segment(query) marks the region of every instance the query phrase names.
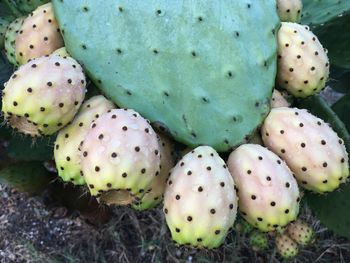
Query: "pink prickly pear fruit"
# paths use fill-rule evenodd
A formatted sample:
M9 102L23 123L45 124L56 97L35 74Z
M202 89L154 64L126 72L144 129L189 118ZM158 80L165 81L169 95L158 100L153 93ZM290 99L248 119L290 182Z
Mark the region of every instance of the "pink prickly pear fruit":
M225 164L214 149L208 146L200 146L193 150L182 158L173 169L169 178L165 193L164 202L164 211L167 224L170 230L173 240L180 244L194 246L200 248L215 248L220 246L223 242L228 232L233 225L235 220L237 207L237 199L234 181Z
M311 32L307 26L299 25L299 24L283 22L281 27L278 32L278 60L277 81L280 86L285 89L291 94L296 97L306 97L314 94L320 91L324 88L329 75L329 62L326 51L321 44L315 35Z
M277 0L277 10L281 21L286 22L294 22L296 23L300 21L303 6L302 1L303 0Z
M314 231L311 226L308 225L308 224L301 220L298 220L288 225L287 230L288 236L300 245L304 245L304 246L309 244L313 241L314 237Z
M160 148L157 135L146 119L132 109L115 109L102 115L93 122L84 139L80 147L81 152L80 154L82 170L85 180L92 195L98 197L100 202L110 204L126 205L140 201L147 191L151 191L152 182L160 175Z
M56 165L59 177L64 181L73 183L75 185L84 185L85 181L82 175L81 168L79 146L88 131L93 120L94 120L107 111L115 108L112 102L111 102L101 95L99 95L91 98L83 103L79 112L74 119L71 124L67 125L64 129L60 130L56 139L54 149L54 153Z
M271 108L284 107L289 107L290 105L290 104L285 98L279 90L274 89L272 96L271 103Z
M144 195L142 199L137 203L133 205L133 208L137 210L144 210L152 208L159 204L162 200L166 185L167 180L170 174L170 170L172 169L175 164L174 146L172 141L169 138L162 134L159 134L160 140L160 149L161 161L160 174L153 181L151 187L152 190Z
M63 39L60 33L60 30L54 15L53 8L51 3L47 3L39 7L32 12L24 21L22 25L16 38L15 44L16 58L20 65L27 63L31 59L39 57L46 55L50 55L54 51L64 45Z
M344 143L332 129L329 125L319 118L306 111L295 108L288 108L282 107L271 110L262 127L262 133L264 144L271 150L284 159L289 167L294 173L296 178L302 187L318 193L330 192L339 187L341 183L345 182L349 175L348 155L346 151Z
M266 148L259 145L251 144L246 144L240 146L230 154L228 161L228 167L237 185L237 192L239 199L239 209L244 218L251 224L264 232L277 230L296 219L299 209L299 191L297 183L287 165L275 154Z
M9 125L21 132L32 136L51 135L69 123L77 112L84 98L86 80L82 68L74 59L70 58L65 59L59 56L45 56L33 60L22 66L14 73L6 84L2 95L2 110L5 118Z

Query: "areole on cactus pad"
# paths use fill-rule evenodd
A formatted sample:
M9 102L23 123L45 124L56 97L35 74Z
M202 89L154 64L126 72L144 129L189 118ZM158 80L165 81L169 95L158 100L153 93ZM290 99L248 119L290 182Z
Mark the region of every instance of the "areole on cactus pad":
M91 78L104 93L120 107L132 108L153 122L158 122L165 126L176 139L191 146L204 144L212 146L219 151L225 151L236 145L243 143L261 123L267 114L276 72L276 31L279 25L275 0L253 1L174 1L156 0L151 2L106 0L102 2L90 0L62 1L54 0L53 4L56 17L63 35L67 51L76 59L81 62Z

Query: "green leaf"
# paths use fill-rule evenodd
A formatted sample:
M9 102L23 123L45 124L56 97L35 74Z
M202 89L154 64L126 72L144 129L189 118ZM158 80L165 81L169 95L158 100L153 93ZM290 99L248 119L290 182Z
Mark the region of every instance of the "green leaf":
M23 162L19 163L13 163L4 168L0 170L0 182L10 187L13 187L23 192L27 192L30 194L38 194L44 190L52 179L50 174L44 167L40 162Z

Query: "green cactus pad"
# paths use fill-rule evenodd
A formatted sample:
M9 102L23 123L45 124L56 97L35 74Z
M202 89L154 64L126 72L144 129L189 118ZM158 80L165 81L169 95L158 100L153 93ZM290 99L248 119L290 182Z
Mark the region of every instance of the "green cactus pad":
M333 231L337 234L350 238L350 227L349 229L350 221L349 207L350 189L350 184L347 183L337 191L332 192L325 195L320 195L314 194L307 192L305 196L305 200L316 216L326 227Z
M332 108L337 114L339 117L344 123L348 131L350 131L350 117L349 119L350 113L350 92L344 96L333 105ZM350 145L349 143L349 149L348 149L350 152Z
M307 191L306 194L305 199L311 209L324 225L338 234L350 238L350 220L348 206L348 201L350 197L350 186L348 182L342 186L339 190L323 195L313 194ZM348 153L350 148L349 135L344 125L338 117L327 104L323 99L317 96L314 96L298 102L299 107L303 106L303 107L311 110L316 115L324 119L325 121L330 123L332 127L344 141L346 148L347 146ZM347 114L341 103L348 103L345 96L344 102L339 102L333 106L335 110L338 114L344 111L343 116L341 113L339 116L344 118L345 121L349 119Z
M275 33L279 25L275 0L257 1L225 1L171 1L161 0L145 1L85 0L65 1L53 0L56 17L63 34L67 50L71 55L83 64L87 72L98 87L120 107L132 108L151 121L163 124L176 139L192 147L203 144L212 146L219 151L225 151L245 141L261 123L268 112L276 70L276 38Z
M350 49L348 48L350 43L350 0L304 0L303 3L304 7L302 17L302 24L309 24L312 30L318 37L320 41L328 50L331 64L346 68L350 68Z
M48 137L44 137L38 138L34 140L30 137L24 136L21 134L12 134L11 138L8 140L7 153L9 157L16 160L25 161L44 161L53 159L53 145L55 138L54 136Z
M16 7L22 12L26 14L31 12L39 6L45 4L49 2L49 0L14 0Z
M297 107L307 109L313 114L322 119L326 122L330 124L333 129L338 135L339 137L343 139L344 143L348 153L350 152L350 135L343 122L322 97L318 96L313 96L306 99L299 100L295 103L297 103ZM348 115L345 115L345 120L348 120ZM346 108L342 108L340 109L346 111ZM348 107L350 106L345 106Z
M40 162L22 162L12 164L0 170L0 182L11 187L14 187L20 191L26 192L30 194L37 194L44 190L52 179L49 173Z

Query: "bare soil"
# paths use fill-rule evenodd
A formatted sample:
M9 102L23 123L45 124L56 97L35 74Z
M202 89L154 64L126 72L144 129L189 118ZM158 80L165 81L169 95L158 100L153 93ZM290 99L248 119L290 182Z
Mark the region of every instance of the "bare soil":
M259 253L255 252L250 248L247 236L233 231L228 237L224 245L219 249L213 251L192 249L184 247L177 247L171 240L160 208L145 212L138 212L126 207L109 209L100 207L94 212L88 213L66 208L46 192L36 197L31 197L0 185L0 263L55 262L131 262L224 262L281 262L281 258L277 254L271 237L269 250ZM334 235L311 217L307 210L302 212L304 219L312 223L317 232L315 244L301 249L301 253L293 262L350 262L350 245L349 240ZM99 217L95 212L99 210Z

